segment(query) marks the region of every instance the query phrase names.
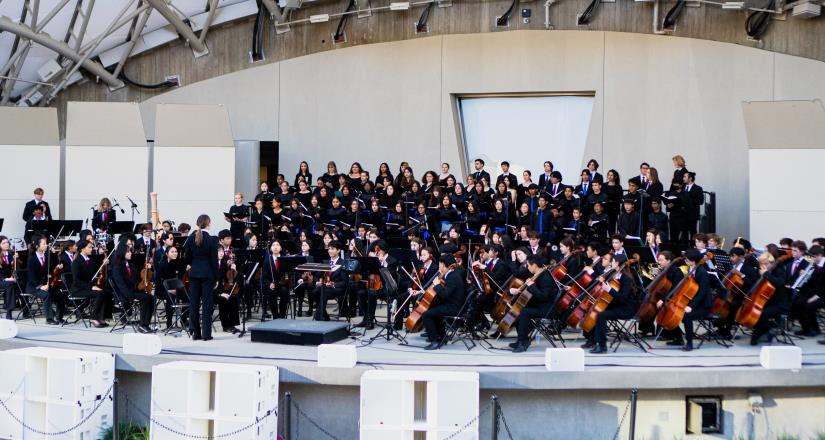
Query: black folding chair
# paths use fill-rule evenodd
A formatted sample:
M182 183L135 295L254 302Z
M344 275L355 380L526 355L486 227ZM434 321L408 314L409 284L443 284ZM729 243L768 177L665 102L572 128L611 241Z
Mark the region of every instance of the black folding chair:
M188 314L189 301L189 295L183 282L177 278L173 278L162 281L168 297L166 300L171 302L171 307L173 315L173 322L171 327L165 329L164 333L165 335L173 332L179 333L181 330L192 336L187 326L182 325L181 319L186 308ZM181 292L188 298L186 303L179 301ZM175 294L170 293L171 289L175 291Z
M139 302L136 298L128 302L117 290L111 279L109 279L108 282L113 294L114 300L120 309L120 316L109 331L112 332L125 329L127 326L131 326L134 332L138 332L137 327L137 323L135 319L135 315L138 309L137 306Z
M442 346L448 343L454 343L460 340L468 351L476 346L474 329L470 326L472 321L469 316L469 312L471 301L473 295L467 294L464 303L456 314L452 316L448 316L444 317L445 323L449 324L445 332L445 335L440 344Z
M697 348L701 348L704 342L714 342L726 348L730 348L733 344L732 342L718 333L715 324L720 318L718 315L711 314L703 318L696 320L698 327L703 330L701 333L697 333L697 337L699 341Z
M639 335L638 328L638 321L635 317L630 319L620 320L607 320L608 334L612 335L610 346L615 353L617 351L622 342L627 342L639 348L644 352L653 347Z
M75 320L71 322L71 325L81 321L86 329L91 326L90 320L85 314L83 309L91 303L91 298L75 297L71 292L71 287L73 283L73 274L63 272L60 276L62 286L60 290L62 295L65 293L69 307L69 315L75 315ZM70 324L70 323L67 319L60 327Z

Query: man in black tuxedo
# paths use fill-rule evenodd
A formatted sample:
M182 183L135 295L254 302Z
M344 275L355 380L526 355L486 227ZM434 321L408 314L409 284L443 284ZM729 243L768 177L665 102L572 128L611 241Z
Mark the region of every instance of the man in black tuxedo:
M361 294L362 295L361 302L367 304L365 316L361 322L355 327L365 327L368 331L375 327L377 303L379 298L387 299L388 304L392 301L397 299L398 295L396 291L391 291L390 287L384 282L382 276L382 288L377 290L370 289L368 282L368 288L363 290ZM379 267L383 269L387 269L394 278L398 268L398 263L396 259L388 254L389 245L383 240L380 240L370 245L371 249L368 256L378 258Z
M550 179L552 173L554 169L554 164L550 161L545 161L543 165L544 173L539 176L539 187L544 191L548 191L548 188L551 182Z
M47 239L41 236L35 236L32 246L35 252L31 252L27 264L27 277L26 292L35 295L43 301L48 324L53 325L62 324L65 307L64 297L59 290L50 288L48 277L50 269L47 253L49 245ZM52 304L55 304L57 311L56 319Z
M508 161L502 161L501 164L502 173L497 177L496 184L496 188L498 185L498 183L507 180L508 188L513 189L517 188L518 184L516 176L509 172L510 165Z
M638 180L640 188L646 189L650 179L649 176L649 171L650 167L647 162L642 162L640 165L640 174L635 178Z
M688 196L691 202L687 212L687 230L690 240L697 231L697 224L700 217L700 208L704 202L704 195L703 188L695 183L696 172L686 172L683 177L684 191Z
M799 292L793 297L792 304L792 318L799 320L801 329L795 333L796 335L814 337L821 333L817 318L817 313L818 309L825 307L825 270L822 269L825 264L825 250L819 245L812 245L808 253L813 257L814 272L806 283L800 287Z
M472 175L476 183L482 180L480 179L486 178L488 183L490 183L490 175L483 169L485 164L484 159L479 158L474 161L474 166L475 170Z
M35 206L43 206L43 212L44 220L52 220L51 210L48 203L43 200L44 191L41 187L34 190L34 200L27 202L24 208L22 219L28 223L34 215Z
M510 267L504 260L499 259L504 253L504 248L500 245L492 244L484 245L480 260L473 262L472 266L480 270L488 280L492 292L488 293L483 291L479 293L475 301L474 314L474 324L481 327L479 330L486 332L491 327L484 314L491 311L498 299L497 293L507 282L512 272ZM479 277L478 281L481 285L482 290L484 287L484 280ZM478 288L474 280L473 285Z
M550 178L550 183L546 190L550 194L553 199L557 201L561 198L564 191L565 186L562 182L562 174L558 171L552 171Z
M424 349L431 350L439 349L446 334L444 317L458 314L465 300L465 287L462 272L456 269L456 260L451 254L442 254L439 260L439 271L443 276L439 276L434 282L434 289L440 301L438 305L431 307L422 315L423 323L426 329L429 345ZM438 278L443 278L444 284L443 286Z
M330 319L326 311L327 302L330 297L335 298L340 301L346 289L348 281L348 276L342 269L346 262L343 258L340 257L340 252L344 245L337 241L331 241L328 246L328 254L330 259L323 261L331 266L343 266L332 272L328 273L330 282L324 283L325 274L321 274L321 279L317 281L313 294L316 299L317 306L314 320L319 321L329 321Z

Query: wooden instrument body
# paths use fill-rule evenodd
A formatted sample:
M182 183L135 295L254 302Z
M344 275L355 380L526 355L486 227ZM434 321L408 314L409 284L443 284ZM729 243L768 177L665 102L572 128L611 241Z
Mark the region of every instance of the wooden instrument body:
M753 329L758 322L762 314L764 307L774 294L777 288L763 275L760 279L750 290L746 296L745 300L736 315L735 321L746 328ZM771 273L778 266L792 260L792 255L786 254L778 258L766 273Z
M383 287L383 282L379 274L370 274L368 281L368 289L374 291L380 291Z
M656 317L656 323L660 326L668 330L673 330L677 328L681 322L685 313L685 309L698 292L699 286L694 276L690 274L683 279L676 287L670 298L659 311Z
M141 271L141 276L140 280L138 284L138 290L144 291L147 293L151 293L154 287L153 281L154 277L153 270L149 268L147 263Z
M498 322L505 316L512 305L514 298L510 291L511 288L519 289L524 284L524 280L518 278L512 277L503 290L501 296L495 306L491 315L494 321Z
M733 301L734 295L743 293L744 280L739 272L731 271L722 280L723 287L729 292L723 297L719 297L715 298L710 313L718 316L723 319L727 318L730 313Z
M432 306L437 303L438 297L435 289L435 285L431 285L425 292L422 298L418 302L414 310L410 314L405 321L405 327L408 332L413 333L421 331L423 327L423 314ZM440 285L444 286L444 280L440 278Z
M637 314L639 322L647 322L655 318L658 312L657 302L664 298L673 287L673 282L667 276L668 269L680 263L684 257L678 257L672 261L668 267L661 270L661 271L647 287L647 293Z
M519 290L517 293L518 297L504 316L500 321L498 325L498 330L501 336L506 336L519 317L522 311L527 305L532 298L533 294L528 291L526 282L518 288ZM535 282L538 278L548 267L544 266L529 279Z
M563 313L567 311L573 303L584 291L592 282L593 278L591 274L585 271L583 271L574 278L574 282L570 286L571 288L565 292L556 304L556 311L559 313Z
M582 329L586 331L592 331L595 326L598 314L607 309L613 298L608 289L602 283L598 283L593 289L592 295L594 299L593 303L587 311L584 319L581 323ZM612 279L608 283L611 289L618 291L621 287L618 280Z
M50 276L50 280L49 287L50 289L54 289L58 288L61 284L60 277L62 273L62 269L57 265L53 270Z

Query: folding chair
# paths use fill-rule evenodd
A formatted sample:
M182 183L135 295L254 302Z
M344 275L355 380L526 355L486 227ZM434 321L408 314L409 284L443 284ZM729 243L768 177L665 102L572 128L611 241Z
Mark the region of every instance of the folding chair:
M638 321L635 317L630 319L620 320L607 320L608 333L613 335L610 345L615 353L623 341L630 343L645 352L649 349L653 349L651 345L638 335Z
M126 301L123 297L117 290L111 279L109 279L108 282L113 294L114 300L120 309L120 316L109 331L112 332L125 329L128 325L132 327L133 331L137 333L137 325L134 316L137 310L136 306L139 302L136 298L131 301Z
M69 315L75 315L75 320L71 323L75 325L78 321L82 322L85 328L90 327L90 319L84 315L83 309L91 303L91 298L75 297L71 292L71 287L73 283L73 274L63 272L60 276L62 285L61 290L66 296L69 307ZM61 327L70 323L68 320L66 320Z
M533 325L533 330L530 335L530 340L532 340L537 332L543 336L554 348L557 347L556 342L560 343L562 347L566 347L564 339L562 335L562 331L565 327L565 323L562 319L551 317L555 309L555 302L549 306L547 311L543 317L531 320Z
M784 314L771 320L776 324L771 328L770 332L774 337L778 343L782 344L791 345L795 345L794 338L795 340L795 336L788 332L788 315Z
M453 343L460 340L468 351L477 345L475 341L476 337L474 330L470 324L471 320L467 317L473 295L466 295L465 301L456 315L444 317L445 323L450 323L445 332L445 335L441 342L442 347L448 343Z
M188 302L189 295L183 282L177 278L173 278L171 279L163 280L163 284L168 296L167 301L171 301L171 306L173 314L173 325L165 330L163 335L166 335L173 331L177 333L183 331L187 333L187 335L192 336L187 326L182 326L181 319L184 309L188 309L189 305L189 302L184 303L178 301L180 291L185 294ZM174 290L176 294L171 294L169 290Z
M718 315L710 314L704 318L696 320L698 327L704 331L701 334L697 333L697 337L699 341L697 348L701 348L704 342L714 342L726 348L729 348L734 344L720 335L717 331L714 323L720 319Z

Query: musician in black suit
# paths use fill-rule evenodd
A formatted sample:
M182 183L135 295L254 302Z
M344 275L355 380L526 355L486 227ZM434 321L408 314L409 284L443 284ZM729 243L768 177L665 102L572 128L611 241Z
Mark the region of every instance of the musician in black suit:
M282 246L279 240L273 240L270 246L262 267L262 305L264 316L268 315L266 308L268 304L272 314L275 319L282 319L286 318L289 304L289 291L283 283L283 274L278 260L282 255Z
M508 185L508 189L516 189L518 185L517 179L515 175L509 172L510 165L508 161L501 161L501 167L502 173L497 177L496 184L497 187L498 183L506 180Z
M637 303L636 286L633 275L628 268L620 269L623 264L627 262L626 255L616 255L606 254L601 258L604 270L617 270L610 279L601 280L606 290L613 298L605 310L598 314L595 329L591 336L592 337L590 345L594 345L590 352L594 354L606 353L607 320L618 320L631 318L635 312ZM618 281L619 288L617 290L611 281Z
M465 288L462 271L456 269L457 261L451 254L442 254L439 260L439 275L434 281L434 290L439 300L438 305L430 307L422 316L423 323L427 334L427 338L430 343L425 349L434 350L441 347L441 343L446 335L446 330L443 317L454 316L459 313L465 300ZM441 284L440 279L444 279L444 285Z
M512 274L510 266L501 258L505 255L503 246L495 244L488 244L483 247L479 255L480 260L472 263L472 267L481 271L488 280L492 293L487 293L480 290L475 300L473 318L473 325L479 327L479 331L489 331L490 325L484 314L491 312L499 297L497 293L506 286L508 280ZM480 278L476 281L482 286L479 288L474 279L472 285L477 289L483 289L484 285L484 280Z
M688 172L683 175L684 191L689 197L691 202L687 211L687 231L690 238L697 232L697 226L700 216L700 208L704 202L704 193L703 188L695 183L696 172Z
M42 229L35 231L35 222L51 220L50 216L46 214L47 208L42 204L32 207L32 213L26 223L24 236L24 240L28 243L32 241L32 238L36 235L49 233L44 229Z
M660 197L654 197L651 201L651 210L647 215L647 229L653 229L659 232L665 241L669 241L669 223L667 215L662 212L662 201Z
M95 231L107 231L111 223L116 222L116 212L112 207L111 201L107 198L102 198L99 203L97 208L94 213L92 220L92 229Z
M207 215L203 214L198 217L196 224L198 228L195 233L193 238L188 239L184 247L185 259L187 266L191 267L189 275L190 279L190 298L189 317L193 340L203 339L207 341L212 339L211 332L212 317L214 309L214 289L218 274L217 260L217 252L218 244L216 239L209 234L208 230L211 225L211 218ZM201 314L201 303L203 306Z
M672 157L672 162L675 169L674 170L672 182L676 182L683 183L684 175L688 173L685 160L681 155L676 155ZM674 190L674 188L671 184L670 191Z
M15 307L16 289L17 288L16 275L14 271L16 255L12 249L10 240L7 237L0 235L0 289L3 293L4 307L6 311L6 319L13 320L13 311Z
M817 313L818 309L825 307L825 270L822 269L825 264L825 252L820 245L814 245L809 249L809 253L813 258L813 272L807 282L800 287L798 293L793 299L792 312L791 316L800 322L801 329L794 333L800 336L815 337L821 333L817 318Z
M562 174L558 171L553 171L550 176L550 181L548 185L546 185L545 191L550 194L552 199L558 201L562 196L566 185L562 182L563 178Z
M149 223L141 225L140 229L141 235L136 238L134 245L134 251L137 253L146 254L147 258L153 255L158 244L152 240L152 227Z
M673 181L669 192L665 201L669 215L669 222L670 240L674 242L687 243L691 242L692 236L689 232L689 212L692 208L692 201L689 194L685 191L681 182Z
M517 331L517 341L509 345L515 354L526 351L530 343L529 337L533 327L532 319L540 318L546 316L550 308L558 295L558 289L550 274L544 271L534 281L532 277L539 273L543 266L541 257L532 254L527 260L531 277L525 281L526 289L532 296L519 315L515 324ZM515 294L519 289L511 289L511 294Z
M474 161L474 165L475 171L471 174L473 177L475 182L480 182L481 180L486 178L489 185L490 181L490 174L483 170L485 163L483 159L479 158Z
M753 329L750 342L751 345L757 345L762 337L767 334L771 329L777 325L776 318L790 313L791 307L791 301L789 289L785 287L788 280L788 269L780 265L772 268L775 261L773 256L767 252L763 252L758 258L759 266L759 274L774 286L776 290L771 297L765 304L759 319ZM772 340L773 336L771 333L768 337L768 343Z
M369 330L373 329L375 325L377 304L379 298L386 299L388 304L392 301L397 301L399 297L397 291L391 291L390 286L386 285L386 281L379 275L382 280L382 284L381 289L375 290L370 287L369 278L367 284L367 288L360 291L360 300L362 304L366 304L364 311L364 316L362 320L356 327L363 327ZM388 270L383 272L395 277L397 275L398 265L397 260L388 254L389 246L384 240L378 240L370 245L368 256L377 258L380 268ZM396 319L393 325L400 331L400 320ZM400 302L396 304L400 307Z
M617 234L623 238L627 236L640 237L641 233L640 224L640 218L639 214L636 210L634 200L631 198L625 198L623 202L623 211L619 217L617 223Z
M327 245L329 260L323 261L330 266L341 266L337 270L323 274L319 274L313 293L317 306L314 317L315 321L329 321L330 319L326 311L327 305L329 298L334 298L340 301L347 288L348 280L348 276L343 270L343 266L347 263L340 255L343 246L340 242L333 240ZM326 274L328 277L329 281L325 282Z
M71 264L72 281L70 291L73 297L88 298L91 303L91 310L92 324L97 328L102 328L108 326L105 322L104 308L105 300L111 295L93 283L93 278L97 270L96 265L92 262L91 257L94 247L93 243L86 241L78 245L78 255ZM106 269L104 266L101 271Z
M548 188L551 183L551 176L554 169L554 164L550 161L544 161L543 168L544 172L539 177L539 181L538 185L541 191L548 191Z
M52 220L51 210L48 203L43 200L44 191L41 187L34 190L34 200L27 202L24 208L22 219L28 223L34 215L35 208L39 206L43 208L42 212L45 220Z
M179 254L179 249L174 246L174 237L170 234L165 233L161 235L161 246L154 254L153 259L155 291L155 296L164 302L166 321L166 328L172 328L174 315L173 305L183 302L189 302L184 291L167 290L164 285L165 280L177 279L181 278L185 268L178 262ZM182 324L188 326L188 312L182 314L181 319Z
M731 261L731 272L736 271L742 278L744 283L741 289L732 289L725 294L731 296L730 312L724 320L720 319L717 325L719 335L728 339L732 338L731 330L737 312L744 300L744 296L748 294L752 286L759 280L759 273L745 261L745 250L739 247L735 247L730 250L729 256Z
M35 236L32 245L34 251L30 255L27 264L27 277L26 292L35 295L44 302L48 324L55 325L63 323L63 316L65 312L65 297L56 289L50 289L48 277L50 271L47 252L49 247L46 237L39 236ZM52 304L56 305L57 313L56 319Z
M237 285L239 290L241 279L236 272L233 280L229 271L236 271L235 263L226 256L222 247L218 247L218 282L215 291L215 300L218 305L221 327L224 332L236 334L238 330L235 326L240 324L239 317L239 295L234 294L228 289L232 289Z
M114 285L115 293L121 297L123 307L132 307L132 303L136 298L139 302L139 323L137 330L141 333L151 333L152 331L149 326L153 311L154 305L154 297L143 291L137 289L140 276L140 271L131 263L132 251L125 242L118 245L117 249L115 250L112 265L112 280Z
M590 175L590 182L592 183L596 182L603 183L603 176L597 171L599 167L599 163L594 159L590 159L587 164L587 169Z
M706 317L710 312L713 299L710 292L710 278L705 267L698 264L703 259L703 255L698 249L690 249L684 253L685 261L689 269L689 275L693 277L698 285L698 291L685 308L682 323L684 326L684 340L678 332L673 339L666 344L676 346L682 345L682 351L690 351L693 349L694 327L694 320L700 319ZM674 292L679 286L679 284L673 284ZM659 306L664 305L664 300L659 300Z

